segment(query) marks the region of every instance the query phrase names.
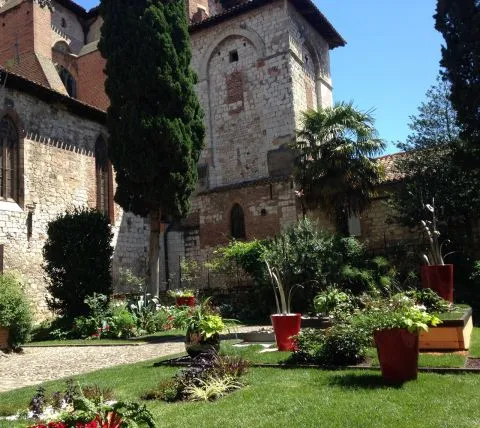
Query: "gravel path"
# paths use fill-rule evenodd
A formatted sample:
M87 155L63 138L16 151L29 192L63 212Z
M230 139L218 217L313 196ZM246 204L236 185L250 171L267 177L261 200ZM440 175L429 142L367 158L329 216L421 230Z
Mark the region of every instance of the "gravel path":
M172 341L171 342L140 344L142 345L110 346L103 346L27 347L22 354L5 354L0 351L0 393L18 388L42 383L46 381L68 377L112 366L131 363L158 358L172 354L184 352L184 341ZM240 327L237 332L255 331L260 327Z

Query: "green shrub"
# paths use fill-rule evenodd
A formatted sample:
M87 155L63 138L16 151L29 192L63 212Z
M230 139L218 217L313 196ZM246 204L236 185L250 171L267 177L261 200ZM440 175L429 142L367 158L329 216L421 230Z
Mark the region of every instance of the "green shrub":
M329 366L342 366L356 364L364 359L366 354L366 350L371 340L368 331L356 327L349 324L339 324L325 330L313 329L304 329L296 338L296 344L297 348L290 358L290 362L295 363L302 363L315 364Z
M22 282L18 277L12 274L7 273L0 275L0 326L4 327L9 329L9 346L14 349L19 347L20 345L29 341L32 328L32 313L28 302L22 288Z
M247 306L236 309L230 307L227 313L243 320L244 318L239 312L250 312L256 319L269 314L276 303L264 260L268 259L271 266L276 266L282 273L284 282L291 284L301 284L303 288L295 288L292 299L292 307L294 311L306 312L313 311L313 297L328 286L334 286L357 295L366 291L387 294L396 287L396 272L384 257L369 258L365 245L353 237L343 237L319 230L316 224L304 218L272 239L260 241L242 242L233 241L226 247L216 249L217 258L211 263L211 267L226 271L238 266L253 277L255 285L252 295L253 306L249 311Z
M98 211L91 209L75 209L60 216L48 224L47 232L48 238L43 249L43 253L45 261L44 266L48 282L47 289L51 297L47 298L48 307L66 319L73 320L76 316L89 315L90 309L85 302L85 298L99 292L108 296L112 293L111 262L113 251L111 244L112 234L107 217Z
M110 326L110 334L114 337L125 339L136 335L136 327L135 318L129 310L123 305L118 306L113 306L111 311Z

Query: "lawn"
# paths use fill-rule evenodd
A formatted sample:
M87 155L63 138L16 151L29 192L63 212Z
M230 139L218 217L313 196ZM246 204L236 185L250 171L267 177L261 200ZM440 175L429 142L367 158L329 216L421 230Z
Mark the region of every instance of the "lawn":
M348 370L329 371L312 368L272 368L252 367L246 377L247 387L212 403L166 403L159 401L146 402L161 427L370 427L471 427L480 426L480 374L445 374L419 373L419 379L396 387L384 385L379 370ZM139 401L142 394L177 372L178 368L165 366L153 367L155 360L101 370L74 378L82 385L97 385L114 389L116 398ZM284 361L290 353L271 352L259 353L261 346L233 347L234 341L224 341L221 351L230 354L242 355L257 363L275 363ZM0 415L8 415L26 407L35 390L35 386L0 394ZM464 356L453 354L435 355L422 353L419 363L425 366L463 366ZM480 329L475 327L472 339L472 355L480 356ZM44 384L49 393L66 388L63 380ZM25 427L24 423L0 421L0 427L10 428ZM369 354L376 365L374 354L370 349Z
M246 377L247 387L213 403L179 403L149 402L149 406L160 426L173 427L380 427L471 427L480 425L480 410L477 405L480 398L480 375L444 375L421 373L417 381L409 382L399 387L391 387L383 384L379 372L351 371L325 371L314 369L296 369L252 368ZM177 369L170 367L153 367L152 361L103 370L80 376L79 381L83 384L97 384L114 389L118 398L138 400L140 395L163 379L170 377ZM35 388L26 388L0 395L0 414L7 414L26 406ZM57 381L46 384L48 392L64 388L64 382ZM25 425L9 422L0 426L13 428Z

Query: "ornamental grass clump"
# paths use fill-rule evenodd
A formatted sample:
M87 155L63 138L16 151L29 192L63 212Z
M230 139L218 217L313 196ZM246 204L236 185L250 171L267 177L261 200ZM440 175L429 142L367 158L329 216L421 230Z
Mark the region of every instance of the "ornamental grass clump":
M180 370L173 378L163 380L157 387L145 393L142 398L148 400L162 400L167 402L182 401L200 401L198 400L211 401L217 399L232 391L243 387L245 384L241 378L248 370L250 363L246 360L240 357L234 356L223 356L212 352L210 353L201 354L193 359L191 364L185 369Z

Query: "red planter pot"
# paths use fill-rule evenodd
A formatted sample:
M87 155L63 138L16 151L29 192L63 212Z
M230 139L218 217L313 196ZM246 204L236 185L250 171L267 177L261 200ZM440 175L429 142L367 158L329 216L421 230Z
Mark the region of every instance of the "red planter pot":
M386 382L394 384L416 379L418 371L419 339L418 333L412 333L405 329L397 328L381 330L374 332L374 337L381 369L382 376Z
M177 297L176 300L176 306L187 306L194 307L195 305L195 298L194 296L190 296L188 297Z
M429 288L433 290L441 297L449 302L453 302L453 282L454 284L453 267L452 263L445 265L436 265L426 266L428 265L421 266L421 280L423 288Z
M294 351L295 345L293 338L291 337L296 335L300 332L301 318L301 314L271 314L271 319L275 335L277 346L279 351Z

